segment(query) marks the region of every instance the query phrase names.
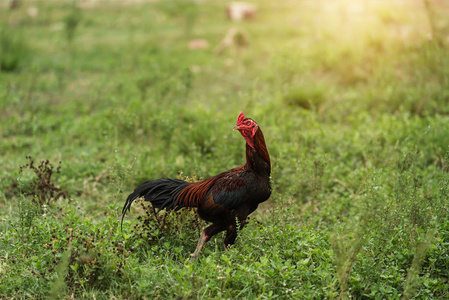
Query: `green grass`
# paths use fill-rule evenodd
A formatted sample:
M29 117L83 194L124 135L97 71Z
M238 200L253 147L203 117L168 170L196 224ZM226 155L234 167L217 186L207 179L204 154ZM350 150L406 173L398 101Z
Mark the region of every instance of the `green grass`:
M429 15L422 1L366 2L348 4L344 1L257 1L258 13L254 20L234 23L225 18L225 1L172 1L126 4L114 1L86 7L76 2L22 1L21 8L13 10L0 5L0 260L0 298L185 298L369 299L441 299L449 297L449 151L449 60L447 39L449 24L446 19L447 3L430 1L433 10ZM143 181L164 177L206 178L244 163L244 140L232 129L240 111L256 120L263 130L273 163L271 199L259 207L231 249L224 251L222 234L209 241L196 264L189 260L204 225L191 210L153 216L147 206L135 203L120 232L120 210L128 194ZM233 25L248 37L248 46L227 49L218 55L215 48ZM210 48L190 51L187 44L193 38L207 39ZM42 173L28 168L29 155L37 168L44 161ZM51 192L62 191L71 197L51 197ZM36 17L29 16L30 6L39 9Z

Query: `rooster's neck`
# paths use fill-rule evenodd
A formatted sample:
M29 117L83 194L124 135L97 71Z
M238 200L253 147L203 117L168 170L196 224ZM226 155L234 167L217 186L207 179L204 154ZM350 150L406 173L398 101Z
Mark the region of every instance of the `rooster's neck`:
M254 135L253 143L254 141L254 148L247 143L246 146L246 167L253 170L261 176L265 176L269 178L271 171L271 165L270 158L265 142L263 133L262 133L260 126Z

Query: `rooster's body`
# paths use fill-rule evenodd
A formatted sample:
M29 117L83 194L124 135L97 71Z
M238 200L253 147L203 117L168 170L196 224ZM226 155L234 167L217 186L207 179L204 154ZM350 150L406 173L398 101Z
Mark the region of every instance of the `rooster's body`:
M242 229L249 214L256 210L259 204L267 200L271 195L270 179L271 165L263 134L258 125L251 119L245 118L241 112L234 128L240 131L247 142L246 147L246 162L243 166L235 168L199 182L191 183L175 179L161 179L148 181L137 187L127 199L122 212L124 216L134 200L140 197L144 197L146 201L150 201L154 208L171 210L186 207L196 207L201 218L212 223L202 233L197 247L192 257L196 258L204 244L213 236L222 231L227 232L224 242L225 247L234 243L237 236L237 223Z

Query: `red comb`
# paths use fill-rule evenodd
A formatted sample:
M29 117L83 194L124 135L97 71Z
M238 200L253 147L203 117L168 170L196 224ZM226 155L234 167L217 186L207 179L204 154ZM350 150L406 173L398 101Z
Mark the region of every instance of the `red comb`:
M237 121L237 125L238 124L244 123L243 122L245 118L244 114L245 113L241 112L238 117Z

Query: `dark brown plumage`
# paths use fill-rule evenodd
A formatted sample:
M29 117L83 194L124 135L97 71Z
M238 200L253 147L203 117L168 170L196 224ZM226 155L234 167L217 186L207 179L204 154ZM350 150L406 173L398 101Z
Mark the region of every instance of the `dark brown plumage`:
M226 236L224 241L225 247L234 244L237 234L237 220L241 230L245 226L248 215L257 209L258 205L268 199L271 193L270 180L271 165L263 134L259 126L252 119L246 118L242 112L238 118L234 130L239 130L246 141L246 163L242 166L224 172L200 182L190 183L175 179L161 179L148 181L139 186L128 197L122 211L122 222L133 201L139 197L144 197L146 201L150 201L155 209L178 209L182 207L196 207L201 218L213 224L204 229L192 258L196 258L204 244L213 236L222 231L226 231Z

